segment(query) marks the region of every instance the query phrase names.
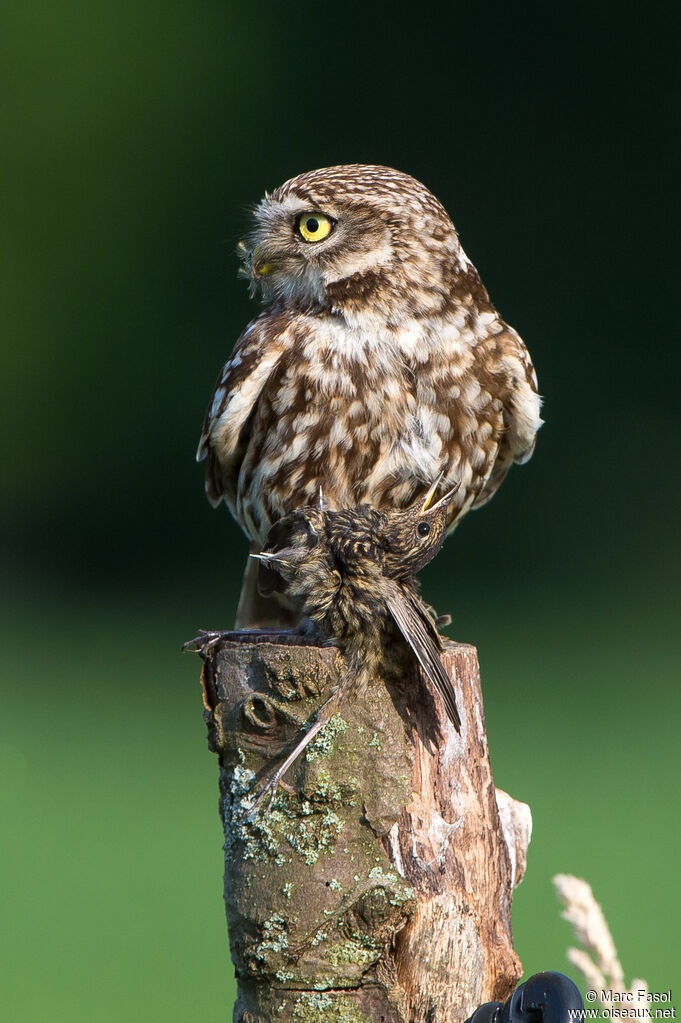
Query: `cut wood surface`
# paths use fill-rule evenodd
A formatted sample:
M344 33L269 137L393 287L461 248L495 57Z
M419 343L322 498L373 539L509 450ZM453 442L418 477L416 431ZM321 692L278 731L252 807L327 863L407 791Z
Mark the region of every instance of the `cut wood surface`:
M460 735L451 727L437 698L428 693L417 675L400 685L373 678L363 699L350 702L323 729L289 771L271 806L266 801L254 816L248 816L251 796L303 731L344 670L337 648L311 646L290 633L228 633L204 651L203 685L210 747L220 758L220 807L225 833L225 898L231 950L239 985L234 1021L256 1023L323 1020L338 1023L461 1023L482 1001L506 999L522 973L513 949L510 922L512 888L523 876L531 823L529 808L494 788L488 755L477 655L473 646L446 642L443 661L455 685L462 726Z

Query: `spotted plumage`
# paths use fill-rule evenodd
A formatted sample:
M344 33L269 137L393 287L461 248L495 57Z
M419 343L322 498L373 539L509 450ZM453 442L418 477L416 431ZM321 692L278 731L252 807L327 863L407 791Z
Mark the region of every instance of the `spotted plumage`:
M243 270L265 301L264 311L244 330L220 376L205 421L197 457L207 459L206 490L213 505L224 500L252 542L252 550L260 550L271 524L294 509L314 503L321 484L330 509L367 503L377 508L406 507L427 491L430 481L442 473L444 488L460 483L449 517L449 528L493 495L513 462L524 462L531 456L540 419L536 379L528 352L518 335L498 316L441 203L421 184L407 175L386 167L351 165L318 170L295 177L265 197L255 211L253 231L242 245ZM266 614L255 604L252 582L240 605L239 625L266 623Z

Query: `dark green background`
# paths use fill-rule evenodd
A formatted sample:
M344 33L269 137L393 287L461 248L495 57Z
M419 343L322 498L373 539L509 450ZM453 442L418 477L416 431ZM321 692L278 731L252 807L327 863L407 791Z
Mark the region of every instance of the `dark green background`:
M422 179L446 204L499 309L526 339L537 365L547 420L531 465L515 471L490 506L468 519L425 575L425 594L454 615L453 635L480 648L490 743L497 784L532 805L535 829L527 875L514 907L515 944L528 972L564 968L570 930L561 920L549 879L559 870L587 877L606 910L626 972L664 991L678 982L679 512L678 190L676 5L593 4L248 5L211 0L63 0L58 4L25 0L4 5L0 35L3 203L0 257L2 376L3 707L0 730L3 819L2 1016L23 1022L222 1021L231 1018L232 976L223 920L216 764L206 751L196 661L178 649L200 626L225 627L232 621L245 544L226 512L209 510L193 458L201 419L216 374L254 308L236 274L235 248L251 202L292 174L330 163L359 161L391 164Z

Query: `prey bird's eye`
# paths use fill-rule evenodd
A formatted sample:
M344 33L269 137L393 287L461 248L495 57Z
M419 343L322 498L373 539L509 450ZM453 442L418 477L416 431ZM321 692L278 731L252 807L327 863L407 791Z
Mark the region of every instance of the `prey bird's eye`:
M423 521L418 524L417 530L420 536L424 537L429 534L430 530L430 525L427 521Z
M296 224L297 230L300 236L307 242L318 242L326 238L331 232L335 225L335 221L331 218L321 213L304 213L298 217Z

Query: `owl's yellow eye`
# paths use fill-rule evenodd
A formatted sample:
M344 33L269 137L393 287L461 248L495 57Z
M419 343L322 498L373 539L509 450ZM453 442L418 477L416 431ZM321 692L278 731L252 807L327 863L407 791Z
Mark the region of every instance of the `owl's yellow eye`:
M307 242L317 242L326 238L331 232L336 222L324 214L318 213L304 213L298 218L297 225L298 234Z

